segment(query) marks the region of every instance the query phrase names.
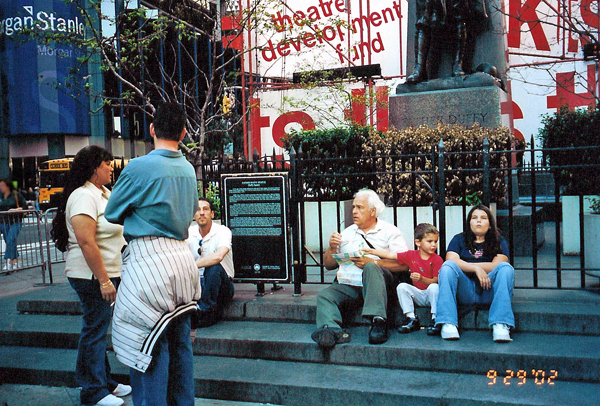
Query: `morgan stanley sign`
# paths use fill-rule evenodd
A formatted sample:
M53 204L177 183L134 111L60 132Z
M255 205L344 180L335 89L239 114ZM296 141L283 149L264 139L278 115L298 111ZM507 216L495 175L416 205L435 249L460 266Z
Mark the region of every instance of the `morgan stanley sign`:
M32 134L51 134L55 133L79 135L90 135L89 101L81 83L87 75L87 64L81 69L73 69L81 65L77 58L84 56L84 52L73 45L61 43L38 43L32 35L27 35L24 30L47 35L55 34L65 34L70 37L85 37L85 27L76 6L72 4L65 4L63 0L0 0L0 56L1 92L7 106L4 110L9 135Z

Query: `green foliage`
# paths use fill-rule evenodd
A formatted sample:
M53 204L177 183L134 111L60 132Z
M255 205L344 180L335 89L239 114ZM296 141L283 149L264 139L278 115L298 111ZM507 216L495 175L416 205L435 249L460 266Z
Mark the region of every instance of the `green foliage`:
M230 143L234 143L234 151L239 151L243 150L243 122L240 115L235 110L231 110L226 119L213 120L213 121L206 123L205 130L204 145L203 152L207 158L214 158L222 154L225 146Z
M490 152L509 150L516 141L507 128L502 127L493 129L476 125L469 127L440 124L434 128L424 126L399 130L392 130L383 135L375 135L364 146L364 153L377 156L376 164L380 174L377 178L376 192L384 195L388 203L394 203L398 206L423 205L431 205L433 199L431 190L427 185L433 185L432 172L437 166L437 155L433 158L432 151L443 139L445 154L445 204L450 205L458 205L465 201L469 204L483 199L483 140L488 138ZM490 153L490 160L490 178L490 186L491 200L499 203L505 201L507 189L505 182L506 172L500 169L508 167L509 154L498 154ZM480 151L476 153L464 154L460 152Z
M592 214L600 214L600 198L590 197L591 198L587 198L590 202L590 209Z
M472 193L467 195L459 198L459 202L464 203L462 202L466 202L467 205L471 206L475 206L482 203L482 202L477 193L478 192L474 192Z
M542 143L542 148L557 148L561 150L545 151L544 160L553 167L555 181L561 188L563 194L575 195L584 194L600 194L600 183L597 178L598 166L600 162L600 148L569 150L564 149L571 147L581 147L600 146L600 109L587 109L570 110L562 107L558 112L551 115L545 115L542 121L543 126L539 131L538 137ZM584 167L579 165L597 165L594 167Z
M343 199L350 199L359 189L372 186L375 180L374 169L367 159L362 158L362 146L375 131L368 127L353 126L348 128L336 128L321 130L311 130L291 133L283 139L284 148L289 152L293 146L297 153L301 151L304 163L303 170L304 182L307 194L327 200Z
M221 219L221 208L220 204L219 183L209 183L207 188L205 190L205 197L213 204L214 210L214 219Z
M293 132L289 134L283 139L284 147L288 152L293 145L297 153L301 148L304 155L309 155L313 158L328 155L328 157L358 156L362 155L362 143L369 138L369 133L374 130L368 127L353 126L348 128L341 128L321 129Z
M283 141L287 152L293 146L297 153L301 148L303 182L309 195L327 199L348 199L361 188L368 187L383 195L387 203L403 206L432 204L433 198L430 186L435 184L432 171L437 171L438 156L433 154L440 142L444 140L445 157L446 205L457 205L466 202L469 206L483 201L483 140L488 138L490 154L490 191L492 201L499 203L505 201L507 190L505 180L510 154L493 152L511 150L517 141L507 128L492 129L475 125L470 127L439 125L435 128L423 127L381 133L366 127L356 127L306 131L290 134Z

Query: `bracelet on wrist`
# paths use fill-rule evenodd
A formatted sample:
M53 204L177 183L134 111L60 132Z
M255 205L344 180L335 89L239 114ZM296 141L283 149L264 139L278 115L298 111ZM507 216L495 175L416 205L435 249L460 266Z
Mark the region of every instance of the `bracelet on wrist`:
M109 280L105 282L100 284L100 288L104 288L108 287L112 285L112 281L109 278Z

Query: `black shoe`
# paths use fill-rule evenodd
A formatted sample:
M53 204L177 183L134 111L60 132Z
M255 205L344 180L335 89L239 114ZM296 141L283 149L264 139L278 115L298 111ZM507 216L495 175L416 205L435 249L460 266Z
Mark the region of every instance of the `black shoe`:
M192 329L203 328L208 327L214 325L218 321L215 312L208 312L197 309L195 314L192 318L192 326L191 324Z
M325 349L330 349L334 347L337 342L336 332L331 328L326 325L312 332L311 336L312 340L318 344L320 348Z
M351 335L349 331L350 330L345 329L337 330L337 329L334 331L336 339L336 344L342 344L347 343L351 341Z
M435 319L432 319L431 325L428 327L427 331L427 335L430 336L440 336L441 334L441 332L442 324L438 324L436 325Z
M369 334L369 344L380 344L385 343L388 339L387 320L380 316L375 316L372 321L371 328Z
M398 328L398 332L402 333L403 334L412 333L410 332L416 331L420 329L420 322L417 316L414 317L416 318L411 318L407 317L401 326L401 327Z

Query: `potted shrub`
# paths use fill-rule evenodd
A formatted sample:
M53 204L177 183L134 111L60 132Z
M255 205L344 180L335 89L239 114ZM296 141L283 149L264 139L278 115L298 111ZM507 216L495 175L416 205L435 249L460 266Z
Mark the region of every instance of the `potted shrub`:
M588 198L590 205L590 212L585 214L584 215L585 260L585 265L586 269L594 269L596 270L586 272L589 274L600 277L600 251L597 245L600 240L600 198L596 197Z
M440 124L436 127L424 126L399 130L392 129L387 133L374 135L363 146L365 153L389 158L381 159L377 162L379 175L377 178L376 191L384 196L386 202L397 206L398 225L408 242L412 241L414 227L413 206L416 206L417 223L424 222L434 223L432 206L433 196L429 186L435 184L431 171L438 163L433 161L432 150L443 140L446 153L445 163L446 173L445 196L446 240L447 244L454 235L463 231L463 214L467 214L471 207L481 202L483 195L483 150L484 138L488 139L490 151L499 150L510 150L515 140L508 129L503 127L493 129L476 125L469 127ZM506 171L491 171L490 178L491 209L495 213L497 204L503 204L507 196ZM490 154L490 168L508 168L509 154ZM384 215L384 220L393 221L393 212L389 210ZM461 152L480 151L475 154L461 154ZM416 179L410 172L420 173Z
M597 169L593 166L600 163L600 112L598 108L577 109L573 110L563 107L553 114L544 116L538 136L543 150L543 161L550 165L556 185L561 189L562 215L563 226L562 231L563 255L580 255L579 202L580 196L584 196L584 205L587 204L587 196L600 194L600 184L597 180Z
M590 207L591 199L597 198L599 196L591 195L586 195L582 196L576 195L563 195L561 198L562 224L563 224L561 235L563 255L572 255L576 256L580 255L580 236L581 232L580 227L580 199L583 199L583 207L584 219L586 214L589 214L591 209Z
M306 201L304 205L306 240L306 245L312 252L319 252L322 244L323 250L327 249L331 232L341 230L352 224L352 199L355 192L362 188L371 187L374 181L374 172L368 161L361 158L363 144L374 130L369 127L352 126L345 128L319 129L293 132L284 137L282 141L287 152L293 147L303 162L301 171L306 195L316 201ZM319 242L319 227L322 231L322 238ZM349 174L349 177L335 175L338 174ZM319 209L321 213L321 221L319 225ZM338 201L340 222L338 223Z

